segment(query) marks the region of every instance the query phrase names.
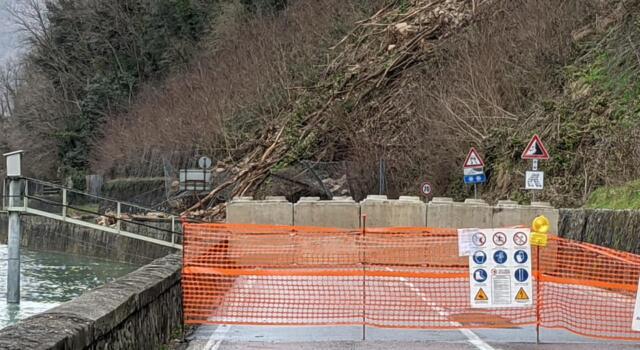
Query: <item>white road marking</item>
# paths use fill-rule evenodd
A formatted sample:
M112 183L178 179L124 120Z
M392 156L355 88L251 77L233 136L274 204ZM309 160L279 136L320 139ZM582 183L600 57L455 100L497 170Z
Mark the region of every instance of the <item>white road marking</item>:
M231 326L227 325L219 325L210 337L208 341L203 348L203 350L218 350L225 339L225 335L230 331Z
M423 302L427 304L441 316L449 318L451 314L444 308L431 301L430 302L424 293L423 293L404 277L400 277L400 280L408 286L409 286L411 290L419 296ZM480 350L497 350L487 343L471 330L464 328L459 328L458 330L467 337L469 343L473 345ZM458 322L449 321L453 326L460 327L463 325ZM387 271L394 271L392 268L386 267Z

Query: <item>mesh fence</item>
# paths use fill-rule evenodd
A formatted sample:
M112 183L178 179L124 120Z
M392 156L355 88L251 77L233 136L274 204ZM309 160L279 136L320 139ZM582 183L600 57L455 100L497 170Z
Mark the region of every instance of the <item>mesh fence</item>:
M211 224L185 224L183 277L185 320L190 324L297 325L363 325L393 328L442 329L471 328L500 328L538 324L544 327L565 329L578 334L611 339L640 340L640 333L631 331L631 325L638 279L640 275L640 256L551 236L549 247L539 249L539 261L534 255L534 284L533 307L485 309L470 308L468 258L458 256L457 231L452 229L420 228L349 230L303 227Z

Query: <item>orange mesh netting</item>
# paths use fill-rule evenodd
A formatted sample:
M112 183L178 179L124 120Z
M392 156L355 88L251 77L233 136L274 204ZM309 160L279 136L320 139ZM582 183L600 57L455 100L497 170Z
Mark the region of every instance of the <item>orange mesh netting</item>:
M614 339L640 340L640 333L630 330L640 269L640 256L550 236L549 246L540 249L539 271L534 271L534 307L472 309L469 302L468 257L458 257L457 232L453 229L413 228L396 228L353 230L301 227L219 224L185 224L183 279L185 321L191 324L327 325L367 325L371 326L434 329L509 327L536 324L551 328L563 328L578 334ZM534 255L534 269L538 262Z

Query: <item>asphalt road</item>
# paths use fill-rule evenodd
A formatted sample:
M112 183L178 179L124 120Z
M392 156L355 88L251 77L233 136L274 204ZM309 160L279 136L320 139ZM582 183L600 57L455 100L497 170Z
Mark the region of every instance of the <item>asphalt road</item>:
M365 340L362 339L364 328L355 326L317 327L277 327L255 326L223 326L199 326L189 339L189 350L238 350L271 349L285 350L294 349L428 349L459 349L484 350L501 349L505 350L516 349L572 349L581 350L604 349L640 349L640 344L629 342L610 342L581 337L565 331L541 329L541 344L536 344L535 327L482 330L459 330L437 331L382 329L370 327L365 328Z
M268 326L212 325L198 327L190 337L188 349L197 350L302 349L472 349L480 350L508 349L640 349L640 342L615 342L583 337L564 330L548 329L541 329L539 345L536 341L536 330L534 326L519 327L515 325L507 325L507 328L495 329L424 330L414 329L398 329L352 326ZM286 310L301 304L294 301L303 296L295 289L276 288L258 278L245 277L236 279L234 289L225 296L227 312L235 310L234 305L247 306L243 298L248 296L258 300L276 300ZM442 307L439 300L426 298L425 292L430 286L415 285L409 280L402 278L394 282L386 282L388 287L393 286L393 290L396 296L402 295L414 302L407 304L417 309L404 310L403 314L408 315L425 311L434 311L450 323L463 326L450 318L450 313ZM605 306L614 300L608 292L593 288L587 288L579 293L595 298L600 298ZM327 299L325 304L321 302L323 297L321 293L310 297L321 307L335 305L335 300ZM270 320L255 318L255 322ZM297 281L296 286L305 286ZM269 298L263 297L264 292Z

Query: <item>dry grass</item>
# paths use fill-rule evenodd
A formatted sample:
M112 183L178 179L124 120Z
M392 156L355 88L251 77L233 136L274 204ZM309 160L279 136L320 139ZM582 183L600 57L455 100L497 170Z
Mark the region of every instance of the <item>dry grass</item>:
M105 128L106 136L100 143L100 149L95 155L92 168L99 172L111 172L115 175L157 175L162 166L161 157L169 158L176 165L186 162L195 153L206 153L218 159L241 157L250 145L242 144L273 123L283 111L296 102L302 87L317 79L328 56L328 48L367 10L356 1L326 0L318 1L306 0L292 3L281 15L272 17L255 17L243 11L238 4L226 4L219 22L215 24L208 49L195 60L188 71L176 75L160 87L150 85L139 95L139 100L127 115L112 119ZM146 174L131 174L135 171Z

